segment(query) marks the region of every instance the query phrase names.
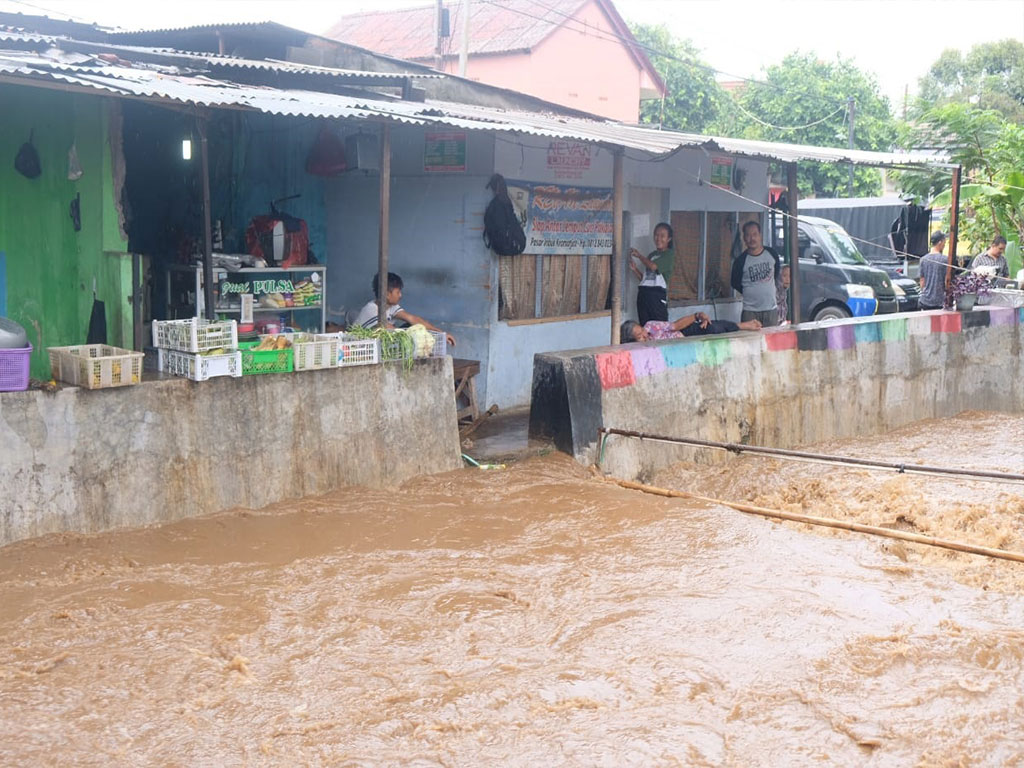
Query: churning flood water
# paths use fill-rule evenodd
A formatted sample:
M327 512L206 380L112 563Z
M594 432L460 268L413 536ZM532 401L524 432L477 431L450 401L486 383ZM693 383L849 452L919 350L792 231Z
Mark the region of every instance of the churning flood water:
M0 765L335 766L991 766L1024 765L1024 565L749 516L727 508L644 494L610 485L562 455L549 455L494 472L466 470L415 480L393 491L347 489L325 496L151 528L87 536L52 536L0 548ZM919 477L743 457L715 466L679 465L662 472L653 483L824 516L843 517L1024 552L1024 487ZM912 462L1024 472L1024 417L969 413L955 419L920 423L881 437L812 446L816 450Z

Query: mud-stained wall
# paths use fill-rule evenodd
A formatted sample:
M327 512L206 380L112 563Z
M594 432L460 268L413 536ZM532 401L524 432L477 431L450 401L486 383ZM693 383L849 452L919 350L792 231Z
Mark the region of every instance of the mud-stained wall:
M200 384L181 379L154 380L133 387L91 391L71 387L52 395L39 391L0 393L0 545L53 532L90 532L161 522L239 507L258 508L280 500L323 493L351 484L378 486L396 484L418 474L447 471L461 465L449 358L418 361L409 372L392 364L285 375L214 379Z
M530 436L553 437L557 446L587 465L599 459L598 429L602 426L670 436L785 447L834 438L872 435L920 419L950 416L968 409L1024 412L1022 339L1024 335L1024 309L994 308L965 313L931 312L885 319L869 318L696 339L684 339L539 355L535 358ZM612 435L606 443L601 467L620 477L642 477L673 462L696 458L693 449ZM954 445L970 436L936 434L934 439ZM705 450L696 459L709 460Z

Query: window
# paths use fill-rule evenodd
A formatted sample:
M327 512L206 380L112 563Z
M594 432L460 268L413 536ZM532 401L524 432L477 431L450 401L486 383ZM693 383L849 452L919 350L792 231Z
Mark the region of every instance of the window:
M746 221L761 221L757 213L682 211L673 211L671 215L676 256L676 263L668 289L668 298L671 306L732 297L730 277L733 257L742 250L741 229Z
M499 257L499 320L518 320L565 317L603 311L609 307L611 275L611 255L527 255Z

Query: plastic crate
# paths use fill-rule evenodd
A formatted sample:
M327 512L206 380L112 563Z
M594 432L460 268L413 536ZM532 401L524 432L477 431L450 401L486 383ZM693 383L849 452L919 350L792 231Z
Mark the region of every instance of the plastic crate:
M337 367L339 363L338 339L336 335L320 335L298 334L293 341L294 371L314 370Z
M434 344L431 353L424 357L445 357L447 354L447 335L445 332L433 331L427 331L434 339Z
M237 324L235 320L217 321L209 321L202 318L189 318L184 320L152 321L153 347L193 353L222 348L229 352L238 349L238 339Z
M294 368L292 347L288 347L278 350L254 350L259 342L249 342L238 345L241 353L242 375L249 375L292 372Z
M90 389L99 389L138 384L141 380L143 367L144 353L132 351L100 344L48 348L51 370L53 378L74 385Z
M29 343L27 347L11 349L0 349L0 392L24 391L28 388L31 352L33 348Z
M380 350L381 360L385 362L401 360L409 360L414 356L413 345L410 344L408 350L404 350L398 341L393 338L386 341L380 340ZM404 332L400 328L398 332Z
M340 332L338 350L338 366L348 366L378 364L381 360L380 345L377 339L358 338Z
M214 355L182 352L175 350L158 349L158 369L163 372L197 381L205 381L212 378L225 376L238 377L242 376L242 366L241 353L237 351Z

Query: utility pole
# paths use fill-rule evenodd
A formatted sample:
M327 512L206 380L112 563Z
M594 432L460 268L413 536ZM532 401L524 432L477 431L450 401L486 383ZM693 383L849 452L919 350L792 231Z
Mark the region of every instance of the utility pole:
M470 0L463 0L462 9L463 23L459 62L459 75L466 78L470 36Z
M854 132L855 110L855 99L851 96L847 100L848 110L848 149L854 150ZM848 186L848 197L853 197L854 179L854 166L852 162L849 167Z
M435 69L439 71L443 71L443 17L444 11L443 4L443 0L437 0L436 4L435 25L436 34L435 55Z

